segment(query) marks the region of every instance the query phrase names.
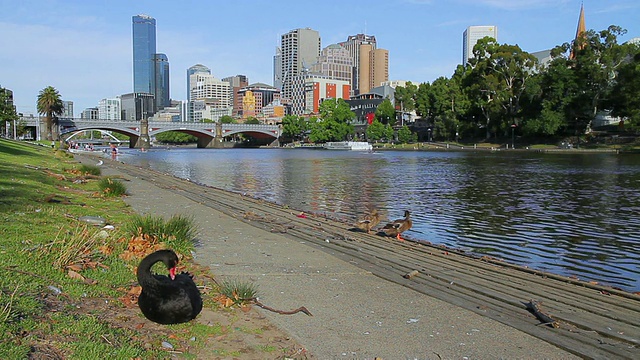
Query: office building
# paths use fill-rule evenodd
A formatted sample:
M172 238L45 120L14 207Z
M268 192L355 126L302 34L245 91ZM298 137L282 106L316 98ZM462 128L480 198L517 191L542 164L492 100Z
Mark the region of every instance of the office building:
M105 98L100 100L98 106L98 119L107 120L121 120L122 115L120 97L116 97L114 98Z
M153 94L155 87L155 75L154 56L156 53L156 20L150 16L144 15L137 15L132 17L133 25L133 76L134 84L133 93L146 93Z
M363 34L354 35L348 36L347 40L338 44L346 49L349 53L352 59L353 67L352 73L353 72L351 85L352 85L352 95L356 95L360 93L361 83L361 78L363 75L368 78L369 76L368 65L366 69L361 69L361 54L364 54L368 59L369 51L377 49L377 42L375 36ZM366 88L369 82L367 80Z
M366 94L373 88L381 85L383 82L388 81L388 50L382 49L371 49L369 44L364 44L360 46L359 81L359 87L358 94Z
M286 102L290 100L292 96L292 79L299 75L306 69L310 69L313 64L317 62L321 49L321 39L318 31L309 28L292 30L286 34L281 35L281 47L276 49L276 56L274 56L274 62L280 62L274 65L274 84L281 84L282 99Z
M230 95L232 110L232 116L237 116L241 114L242 110L242 99L239 95L239 90L244 87L248 86L248 78L244 75L238 75L227 77L222 79L222 81L227 81L230 85Z
M143 119L147 119L155 114L155 105L154 96L149 93L128 93L120 96L121 112L121 119L129 121L139 121Z
M350 83L343 80L336 80L324 75L306 72L297 76L292 79L292 86L291 113L294 115L303 115L318 114L319 110L319 105L326 99L349 99L351 91Z
M191 84L190 79L191 81L191 75L198 74L211 75L211 72L209 68L201 64L197 64L187 69L187 102L185 118L186 121L193 121L193 107L191 101Z
M469 26L463 33L463 53L462 64L465 65L469 62L467 61L473 57L473 48L479 40L485 37L491 37L497 41L498 41L498 30L497 26Z
M255 83L244 87L238 91L238 95L242 108L240 116L245 119L249 117L257 117L262 114L263 108L270 104L275 100L280 100L280 91L276 88L263 83Z
M167 56L161 53L157 53L153 55L154 65L154 88L152 93L155 97L155 110L157 111L171 105L169 81L169 64Z
M352 85L353 73L353 60L348 50L339 44L333 44L324 48L321 53L316 64L312 65L311 72L314 73L321 74L333 79L345 81Z
M82 111L81 116L82 119L86 119L93 120L99 119L98 115L100 110L96 107L92 107L90 108L86 108Z
M70 119L74 118L74 105L73 101L62 101L63 109L63 111L59 118L66 118Z
M204 72L191 74L189 80L190 88L188 93L191 104L191 121L201 121L204 119L216 120L208 115L212 114L216 119L223 115L231 115L232 110L231 105L230 92L230 86L229 82L218 79L212 75Z

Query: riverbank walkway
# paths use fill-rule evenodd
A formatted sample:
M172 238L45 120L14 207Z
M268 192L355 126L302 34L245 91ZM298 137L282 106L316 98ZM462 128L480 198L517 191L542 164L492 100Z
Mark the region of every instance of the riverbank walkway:
M285 207L113 161L104 161L103 175L119 175L125 179L129 195L125 200L139 213L166 217L177 214L193 215L199 228L196 262L211 267L213 274L221 279L251 281L257 285L261 303L287 311L304 305L313 315L281 315L264 311L264 315L299 341L318 359L561 359L583 358L604 359L640 359L640 296L593 284L506 264L494 259L472 257L446 248L393 239L352 231L350 224L306 214ZM539 310L552 317L554 324L543 324L525 305L533 300L539 303ZM76 156L78 160L92 165L96 159Z

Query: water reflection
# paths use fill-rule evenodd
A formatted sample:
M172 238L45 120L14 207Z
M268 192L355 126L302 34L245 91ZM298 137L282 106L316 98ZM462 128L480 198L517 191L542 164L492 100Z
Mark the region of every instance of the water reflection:
M636 216L640 209L640 159L631 156L521 153L401 152L370 153L308 150L241 150L179 149L120 154L121 160L228 190L244 193L296 208L351 220L370 205L382 210L388 219L400 218L406 208L412 211L414 227L406 236L492 256L539 269L622 287L634 291L640 291L640 236L637 231L640 221Z

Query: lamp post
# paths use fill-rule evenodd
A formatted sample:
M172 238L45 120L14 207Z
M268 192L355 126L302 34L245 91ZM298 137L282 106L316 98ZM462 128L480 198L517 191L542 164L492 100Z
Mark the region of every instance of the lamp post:
M514 122L511 126L512 132L512 149L515 149L514 140L514 131L517 126Z

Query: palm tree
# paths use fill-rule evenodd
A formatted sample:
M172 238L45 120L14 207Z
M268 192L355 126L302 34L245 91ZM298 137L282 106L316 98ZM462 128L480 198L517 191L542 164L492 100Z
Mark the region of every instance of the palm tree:
M48 86L39 92L37 103L37 107L38 113L45 116L46 135L48 140L58 140L59 136L58 129L58 116L63 114L63 104L59 93L53 86Z

